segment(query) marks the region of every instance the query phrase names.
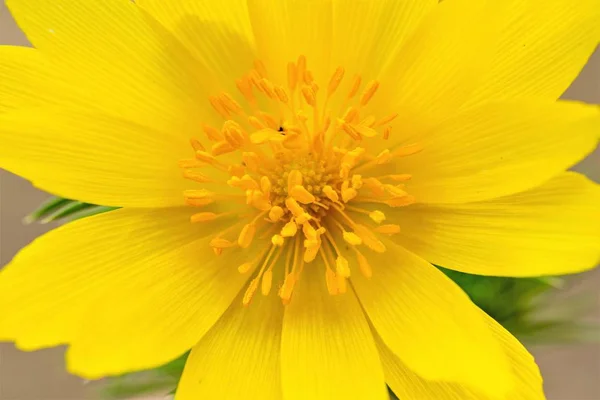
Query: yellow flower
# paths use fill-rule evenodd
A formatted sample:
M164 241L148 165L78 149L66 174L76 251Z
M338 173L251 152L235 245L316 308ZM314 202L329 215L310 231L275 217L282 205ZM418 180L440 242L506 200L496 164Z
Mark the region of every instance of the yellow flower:
M156 366L192 349L176 399L387 399L386 382L402 400L542 399L541 379L532 357L512 336L471 303L462 291L430 263L470 273L506 276L567 274L593 268L600 256L600 189L581 175L563 172L595 148L600 135L598 107L557 100L581 69L600 39L600 8L595 0L276 0L8 0L7 5L35 48L0 47L0 165L54 194L122 209L71 223L48 233L20 252L0 275L0 337L28 350L67 344L69 370L91 379Z

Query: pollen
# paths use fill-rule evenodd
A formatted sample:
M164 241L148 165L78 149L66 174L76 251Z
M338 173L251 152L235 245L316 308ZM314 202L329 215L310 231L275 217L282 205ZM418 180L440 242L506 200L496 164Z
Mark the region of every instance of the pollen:
M249 274L249 280L241 302L247 306L257 294L268 296L274 291L286 305L291 301L299 279L322 279L331 296L345 293L354 272L370 278L374 272L369 261L369 254L386 252L385 241L401 233L400 221L388 221L384 208L409 206L415 202L406 186L412 175L396 172L396 161L423 150L417 142L390 147L389 139L397 114L379 115L371 105L380 91L380 82L364 80L356 75L344 85L345 69L341 66L334 70L328 81L317 83L305 57L301 56L287 65L287 82L273 82L265 65L258 60L249 72L235 81L239 93L216 93L207 100L222 122L218 125L200 121L199 136L190 140L193 157L178 162L184 177L196 185L183 193L186 204L202 209L190 215L190 222L198 224L219 224L218 233L209 241L216 258L225 252L243 252L249 258L236 268L240 274Z

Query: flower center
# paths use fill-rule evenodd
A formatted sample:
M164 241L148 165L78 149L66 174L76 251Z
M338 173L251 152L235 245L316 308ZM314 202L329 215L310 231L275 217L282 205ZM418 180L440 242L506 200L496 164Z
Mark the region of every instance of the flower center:
M421 150L419 144L407 145L372 153L366 150L368 141L388 140L395 114L378 119L364 111L379 88L378 81L368 82L360 92L362 79L355 76L337 114L329 110L344 76L344 69L340 67L334 72L323 94L307 66L305 57L301 56L297 62L288 63L287 88L271 82L262 63L256 61L255 68L235 83L248 104L245 109L227 92L209 98L211 105L223 119L223 127L203 126L207 141L191 140L196 158L179 162L186 178L203 184L223 188L214 192L205 188L186 191L184 195L189 206L209 208L190 217L193 223L207 223L219 219L230 221L228 227L213 238L210 244L216 254L248 248L254 243L266 243L257 256L238 267L239 273L254 273L243 299L244 306L248 304L259 287L265 296L270 292L274 275L279 275L280 287L278 293L285 305L291 300L294 287L306 266L319 257L323 260L325 279L329 293L333 295L346 292L351 263L343 249L351 248L352 261L365 276L370 277L372 273L368 260L359 247L364 246L370 251L385 252L385 246L378 236L395 234L401 229L395 224L380 224L387 218L383 212L372 208L375 203L397 208L414 203L414 198L405 191L402 182L410 179L410 175L376 173L396 158L413 154ZM217 200L245 203L238 211L222 212L209 211ZM204 174L207 167L215 170L214 177Z

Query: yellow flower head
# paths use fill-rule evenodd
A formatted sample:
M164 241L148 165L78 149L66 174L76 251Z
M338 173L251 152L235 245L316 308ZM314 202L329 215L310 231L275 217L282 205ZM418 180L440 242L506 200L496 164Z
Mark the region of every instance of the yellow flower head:
M581 69L600 39L600 8L595 0L218 0L8 0L7 5L34 48L0 46L0 165L52 193L121 209L67 224L41 237L19 253L0 275L0 337L28 350L66 344L69 370L92 379L162 365L192 348L176 399L387 399L386 382L401 399L543 400L540 375L530 355L513 337L479 309L434 264L469 273L504 276L533 276L573 273L594 267L600 257L600 188L582 176L565 171L596 148L600 134L600 112L596 106L557 100Z

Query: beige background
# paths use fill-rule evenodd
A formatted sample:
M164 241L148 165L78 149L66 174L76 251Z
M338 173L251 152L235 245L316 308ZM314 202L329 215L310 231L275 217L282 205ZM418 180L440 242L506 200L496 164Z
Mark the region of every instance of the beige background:
M61 348L30 353L19 352L11 344L0 344L0 400L84 400L97 398L92 388L98 384L87 384L81 380L65 373ZM552 346L531 349L537 358L545 377L548 400L600 400L600 345L588 345ZM35 189L27 182L4 171L0 171L0 266L5 265L17 251L37 236L50 229L52 225L24 225L20 222L24 216L46 198L46 194ZM598 52L564 97L600 104L600 52ZM584 290L592 294L596 306L589 315L590 319L600 322L600 269L582 276L575 277L565 295ZM25 39L16 27L1 3L0 5L0 44L27 45ZM596 181L600 181L600 150L595 155L584 162L578 169L584 171Z

